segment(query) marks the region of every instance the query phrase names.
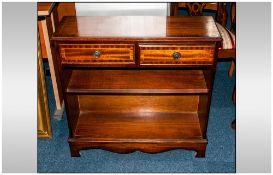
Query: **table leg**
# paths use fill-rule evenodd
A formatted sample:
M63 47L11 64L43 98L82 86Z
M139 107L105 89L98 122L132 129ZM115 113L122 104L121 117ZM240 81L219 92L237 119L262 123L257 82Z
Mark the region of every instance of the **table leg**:
M47 25L51 23L51 17L47 17L46 19L41 21L42 25L42 29L43 31L46 49L48 60L51 77L52 81L54 96L56 104L56 110L54 113L54 118L60 120L63 112L63 101L62 97L60 81L58 81L58 77L56 68L54 66L51 49L50 44L49 33L51 33L53 32L52 25L50 26Z

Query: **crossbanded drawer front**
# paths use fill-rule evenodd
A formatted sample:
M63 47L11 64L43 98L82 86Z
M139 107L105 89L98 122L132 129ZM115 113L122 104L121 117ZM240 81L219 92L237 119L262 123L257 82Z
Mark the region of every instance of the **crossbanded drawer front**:
M60 53L62 61L62 63L70 63L77 62L75 63L100 64L135 64L134 53L134 45L132 44L60 44Z
M213 64L214 59L215 45L213 44L211 45L140 45L140 64L143 65L182 65L203 64Z

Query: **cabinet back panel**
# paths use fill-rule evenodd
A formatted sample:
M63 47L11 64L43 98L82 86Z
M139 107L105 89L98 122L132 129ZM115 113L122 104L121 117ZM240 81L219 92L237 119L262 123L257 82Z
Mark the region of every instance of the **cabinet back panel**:
M199 96L195 95L191 95L169 96L163 95L159 96L145 95L146 96L136 95L121 95L123 96L117 95L79 95L79 99L80 111L104 112L163 112L196 112L198 109Z

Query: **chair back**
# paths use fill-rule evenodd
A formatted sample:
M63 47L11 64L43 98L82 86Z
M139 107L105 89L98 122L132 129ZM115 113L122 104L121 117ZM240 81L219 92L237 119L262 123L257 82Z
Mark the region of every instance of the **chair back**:
M227 18L226 3L218 2L219 3L209 2L175 2L171 3L171 13L170 11L171 16L178 16L178 10L181 9L185 9L187 10L189 15L192 16L202 16L203 14L203 12L215 12L216 14L216 21L222 25L222 26L226 26Z

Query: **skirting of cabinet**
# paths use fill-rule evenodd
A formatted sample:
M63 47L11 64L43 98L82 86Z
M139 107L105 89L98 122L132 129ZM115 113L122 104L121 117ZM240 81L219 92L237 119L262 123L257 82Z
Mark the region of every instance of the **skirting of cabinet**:
M77 139L71 138L68 140L72 157L80 157L80 150L88 149L92 148L93 149L102 149L118 153L131 153L137 151L141 151L147 153L158 153L171 150L178 149L185 149L197 151L195 157L205 157L205 152L207 144L208 143L206 139L178 140L122 140L106 141L100 142L102 141L93 141L90 139Z

